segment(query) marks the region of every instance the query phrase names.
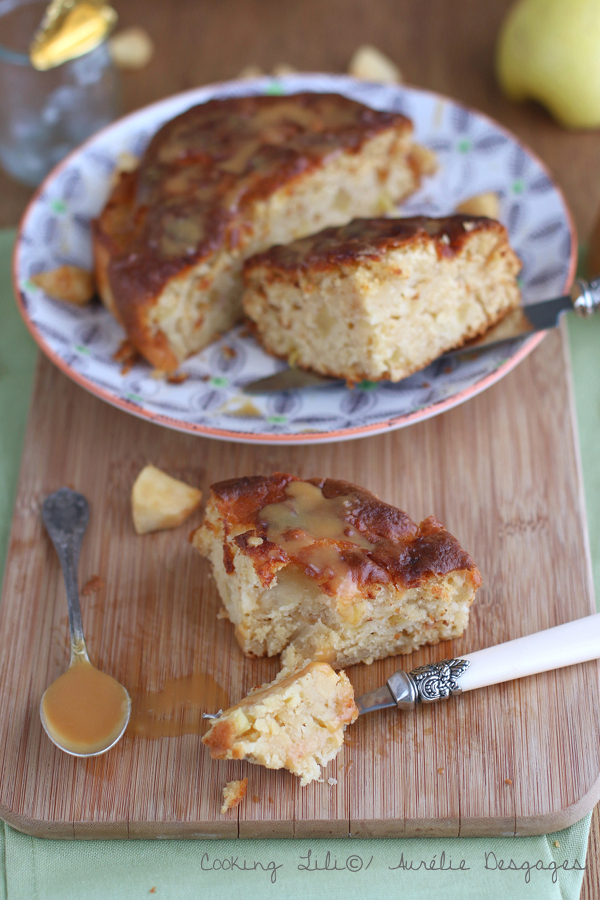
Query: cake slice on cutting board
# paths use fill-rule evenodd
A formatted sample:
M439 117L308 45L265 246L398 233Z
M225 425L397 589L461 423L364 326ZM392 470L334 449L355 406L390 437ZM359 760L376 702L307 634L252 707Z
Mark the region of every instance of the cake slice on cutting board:
M407 514L385 503L363 488L335 479L302 480L291 475L278 473L233 479L211 486L204 523L192 536L192 544L209 559L223 605L243 651L250 656L271 656L281 653L285 671L296 670L308 661L325 660L335 668L411 652L424 645L461 636L467 626L470 607L482 579L472 558L433 516L417 525Z

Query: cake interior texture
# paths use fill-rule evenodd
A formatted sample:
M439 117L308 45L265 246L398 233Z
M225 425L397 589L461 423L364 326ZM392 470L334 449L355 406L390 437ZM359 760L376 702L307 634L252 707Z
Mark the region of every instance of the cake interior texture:
M302 480L280 473L236 479L212 486L204 523L194 534L191 542L210 560L219 593L242 650L249 655L272 656L281 653L285 673L294 670L311 660L324 660L336 668L413 651L421 646L461 636L467 625L469 610L482 579L472 559L433 516L418 525L405 513L378 500L372 493L346 482L329 479Z
M166 124L151 141L137 169L122 173L101 215L93 225L96 272L101 298L125 328L136 348L158 369L170 370L235 324L242 314L242 260L277 243L286 243L330 225L342 224L357 216L382 215L418 187L422 176L435 170L433 155L413 142L411 122L400 114L373 110L339 95L302 94L287 96L235 97L211 101L191 109Z
M240 703L222 713L202 740L209 748L213 759L244 759L272 769L285 768L301 778L301 784L305 785L321 777L321 768L335 757L343 744L345 727L357 718L358 711L354 703L353 689L344 672L336 672L326 663L313 662L294 672L254 691Z
M397 381L428 365L432 360L487 330L521 302L517 279L521 263L509 244L506 229L498 221L459 214L441 219L357 219L342 227L331 228L284 246L277 246L246 261L244 270L245 288L243 303L245 311L255 324L256 334L269 352L287 359L290 364L353 381L386 379Z

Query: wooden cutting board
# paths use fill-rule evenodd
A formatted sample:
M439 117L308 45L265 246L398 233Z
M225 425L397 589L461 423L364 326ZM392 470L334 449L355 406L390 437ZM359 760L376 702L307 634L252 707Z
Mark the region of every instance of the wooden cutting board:
M434 513L473 555L484 577L464 638L347 672L358 695L383 683L395 669L464 654L594 612L584 512L564 335L554 333L504 381L457 409L404 430L352 442L306 447L250 446L212 441L169 431L126 415L82 391L42 358L39 365L21 471L0 614L0 816L22 832L54 838L487 835L535 834L565 827L590 811L600 796L599 671L595 662L479 691L402 715L393 710L364 717L349 730L347 745L325 773L325 781L301 789L295 777L238 762L213 762L199 739L201 707L240 699L250 688L276 675L278 660L249 660L240 653L230 623L217 617L219 602L206 564L188 544L188 531L200 522L200 515L178 530L139 537L132 530L129 495L134 478L147 461L206 490L211 482L239 475L288 471L303 476L332 476L363 485L418 520ZM65 483L84 493L91 502L91 518L80 565L83 614L91 660L126 685L134 697L137 729L106 755L84 761L60 753L43 734L38 713L41 694L68 664L68 630L65 598L58 561L40 520L42 498ZM221 790L227 781L248 775L248 798L234 811L221 815ZM172 713L177 693L186 700L148 736L140 734L149 709Z

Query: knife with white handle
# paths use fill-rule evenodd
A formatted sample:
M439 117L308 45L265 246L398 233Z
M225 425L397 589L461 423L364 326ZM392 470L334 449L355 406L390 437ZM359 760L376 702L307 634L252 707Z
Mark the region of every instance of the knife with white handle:
M420 703L428 703L468 691L600 658L600 613L474 652L460 658L450 659L416 668L410 672L399 670L390 677L385 685L358 698L356 702L360 715L393 706L401 710L413 709Z
M511 312L481 336L452 351L448 351L444 356L461 356L471 354L485 348L511 340L558 326L562 313L571 310L582 316L589 316L600 307L600 277L588 282L581 279L574 282L571 293L564 296L519 307ZM247 393L254 394L268 393L285 390L330 387L345 383L339 379L292 367L284 369L271 376L245 384L242 389Z

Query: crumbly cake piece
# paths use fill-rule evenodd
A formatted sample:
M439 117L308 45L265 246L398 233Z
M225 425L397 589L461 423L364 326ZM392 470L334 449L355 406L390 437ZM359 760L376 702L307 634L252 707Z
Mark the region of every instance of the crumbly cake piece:
M357 719L358 711L355 705L352 686L344 672L337 673L325 662L313 662L294 672L254 691L238 704L224 711L201 740L210 748L212 759L243 759L273 769L285 768L300 777L303 786L321 777L321 769L336 756L343 744L345 727Z
M168 371L230 327L241 316L242 260L274 244L287 242L330 225L342 224L357 216L380 215L418 187L422 175L435 169L433 154L412 141L412 122L398 113L377 111L339 95L306 93L288 96L229 97L196 106L164 125L151 141L135 171L121 172L105 207L93 227L93 238L97 281L102 300L122 324L136 347L157 369Z
M221 813L223 814L239 805L246 795L248 783L248 778L228 782L223 789L223 803L221 807Z
M456 214L442 219L419 217L403 219L357 219L342 227L331 228L284 246L276 246L247 260L244 267L245 291L243 299L244 310L255 323L256 333L267 350L297 366L353 381L390 379L395 382L424 367L441 354L486 331L521 302L516 278L521 263L509 245L507 231L499 222L482 217Z
M364 489L336 479L301 480L291 475L280 473L227 480L212 486L203 525L192 535L192 543L210 560L219 593L242 650L248 655L271 656L282 652L286 672L310 660L325 660L335 668L409 652L428 644L461 636L467 625L469 609L482 578L472 559L433 516L416 525L407 514L383 502Z

